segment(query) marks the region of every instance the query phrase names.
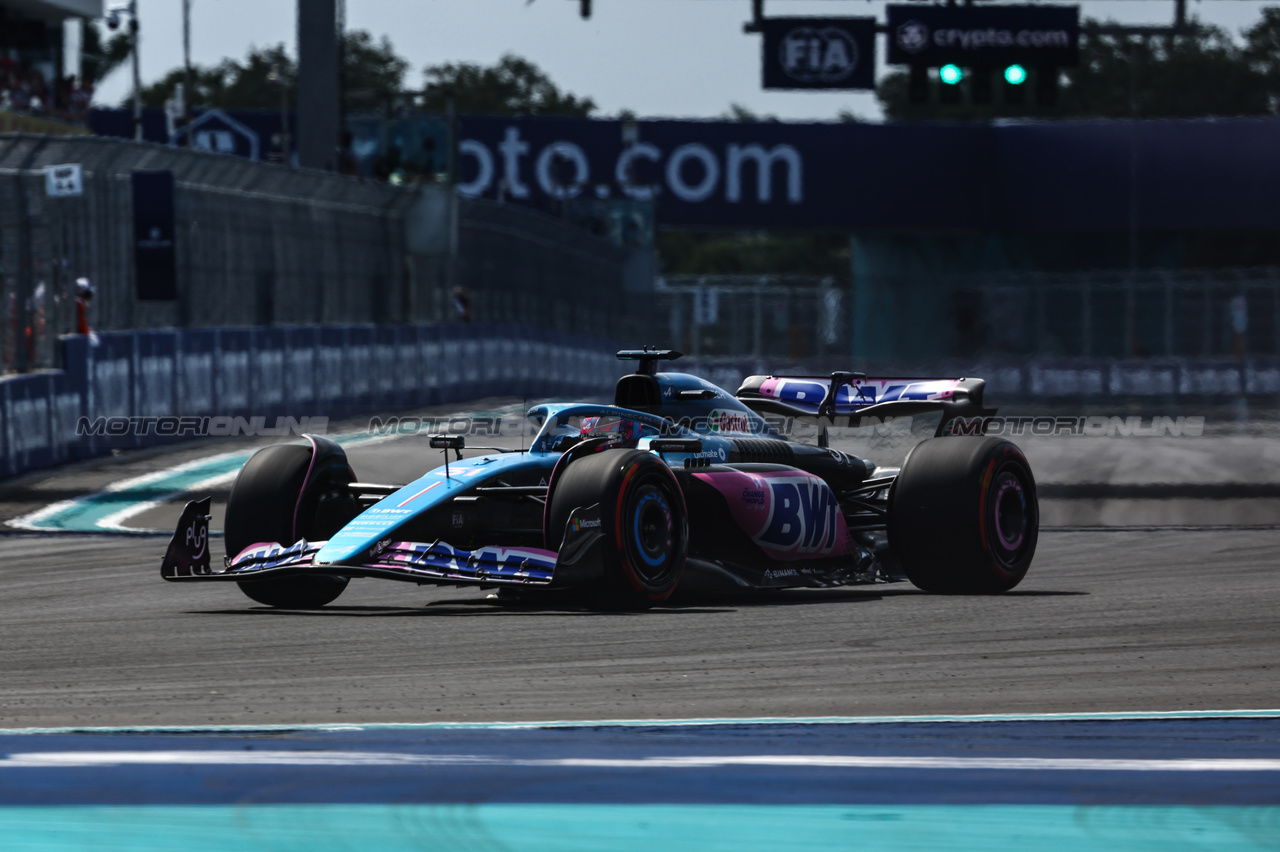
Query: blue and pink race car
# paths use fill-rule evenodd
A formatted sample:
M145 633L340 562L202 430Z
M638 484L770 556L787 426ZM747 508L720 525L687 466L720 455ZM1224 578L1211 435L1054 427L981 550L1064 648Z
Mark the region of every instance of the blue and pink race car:
M359 482L340 446L320 436L259 450L239 472L226 506L226 560L212 568L207 528L210 498L187 503L162 564L163 579L182 582L233 581L256 603L285 608L316 608L335 600L353 577L498 588L500 600L537 604L560 598L599 608L644 608L679 594L849 585L908 580L923 590L941 593L995 593L1015 587L1028 571L1038 540L1038 507L1034 479L1024 454L1007 440L979 435L950 435L950 422L993 414L983 407L981 379L873 379L845 371L822 377L754 376L733 395L693 375L657 371L658 363L681 357L677 351L644 349L619 352L638 367L617 382L614 403L546 404L528 410L539 431L527 451L475 447L468 458L462 436L433 435L430 445L445 451L446 464L400 486ZM828 447L828 427L941 411L937 435L916 445L899 468L887 468ZM771 423L786 417L817 425L815 444L787 440Z

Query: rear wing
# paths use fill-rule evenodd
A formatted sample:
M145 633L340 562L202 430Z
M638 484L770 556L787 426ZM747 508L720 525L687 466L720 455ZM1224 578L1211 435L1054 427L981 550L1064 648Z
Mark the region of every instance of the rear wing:
M837 372L827 376L751 376L746 378L736 393L736 398L753 411L762 414L778 414L822 426L858 426L867 420L912 416L941 411L943 416L936 433L939 437L950 432L946 428L955 417L973 418L994 416L996 409L986 409L983 404L985 380L976 378L868 378L862 373Z

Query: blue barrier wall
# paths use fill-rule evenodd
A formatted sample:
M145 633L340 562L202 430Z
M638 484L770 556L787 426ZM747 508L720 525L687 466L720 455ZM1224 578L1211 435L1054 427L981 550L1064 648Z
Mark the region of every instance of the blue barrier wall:
M609 394L625 367L613 357L618 347L602 339L578 337L568 340L549 332L516 325L474 324L467 325L345 326L140 331L98 334L96 344L87 337L70 337L63 340L65 369L7 378L0 385L0 477L103 454L115 448L151 446L177 439L173 435L77 436L78 421L114 417L264 417L269 425L278 417L324 416L334 420L364 413L390 412L496 396L539 398L553 396Z

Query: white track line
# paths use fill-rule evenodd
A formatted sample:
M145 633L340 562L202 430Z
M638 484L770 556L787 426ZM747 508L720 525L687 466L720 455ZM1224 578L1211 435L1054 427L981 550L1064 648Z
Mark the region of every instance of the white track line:
M139 765L327 766L348 767L385 766L474 766L501 767L645 769L706 769L744 766L931 770L1208 772L1280 772L1280 759L1202 759L1014 758L927 756L793 755L661 756L646 758L574 758L528 759L487 755L424 755L374 752L268 751L207 751L18 752L0 759L0 770L22 768L73 768Z
M550 728L744 726L900 724L1121 721L1167 721L1221 719L1280 719L1280 709L1225 709L1200 711L1145 711L1078 713L1053 713L844 717L793 717L657 719L563 720L495 722L376 723L322 724L130 726L0 729L0 735L51 734L168 733L226 733L404 731L463 730L517 730Z

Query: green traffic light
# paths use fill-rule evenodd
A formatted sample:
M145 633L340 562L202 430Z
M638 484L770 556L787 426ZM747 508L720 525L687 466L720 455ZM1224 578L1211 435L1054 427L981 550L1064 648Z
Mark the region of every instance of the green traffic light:
M948 85L957 85L963 78L963 71L957 66L953 64L948 64L940 68L939 73L941 82Z
M1025 67L1015 64L1007 67L1004 73L1004 77L1007 82L1012 85L1019 85L1025 82L1028 76Z

